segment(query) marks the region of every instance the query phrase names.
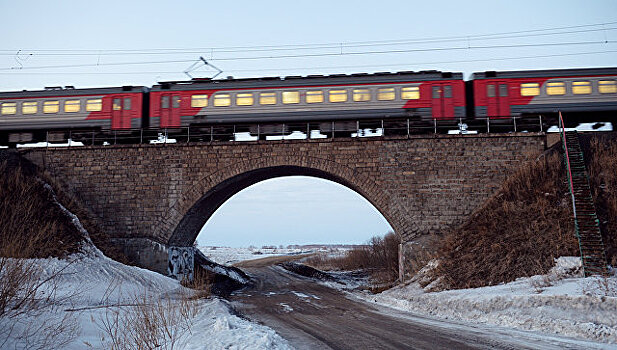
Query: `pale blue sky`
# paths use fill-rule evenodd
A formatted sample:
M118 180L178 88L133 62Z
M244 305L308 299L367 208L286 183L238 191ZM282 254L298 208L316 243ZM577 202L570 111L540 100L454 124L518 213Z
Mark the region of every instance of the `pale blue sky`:
M462 71L467 75L474 71L617 66L617 0L572 1L445 1L253 1L56 1L0 0L0 91L71 85L80 87L135 85L150 85L162 80L187 79L182 72L201 55L223 70L223 76L244 77L414 70ZM324 242L363 242L373 235L386 233L390 228L376 211L348 190L324 181L299 178L291 180L279 179L256 185L242 192L225 204L207 225L200 241L213 244L248 245ZM556 31L519 32L573 26L581 27L562 29L563 34L551 35ZM115 50L141 50L139 54L121 55ZM91 65L83 68L72 67L39 69L33 67ZM180 61L166 64L128 64L154 61ZM517 32L493 39L483 35ZM288 45L328 44L324 46L288 47ZM308 55L303 57L267 58L281 55ZM171 54L159 49L182 49ZM441 39L420 44L416 40ZM207 76L210 72L198 71L195 75ZM583 26L607 22L604 26ZM444 42L443 37L458 39ZM395 50L400 52L373 53ZM394 44L392 40L407 41Z

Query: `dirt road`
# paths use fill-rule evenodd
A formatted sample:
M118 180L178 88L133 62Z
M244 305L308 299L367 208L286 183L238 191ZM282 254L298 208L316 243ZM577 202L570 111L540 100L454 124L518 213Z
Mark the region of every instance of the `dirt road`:
M580 348L581 344L574 344L560 339L495 327L473 326L429 319L347 298L342 292L322 285L311 279L296 275L272 264L290 260L290 257L275 257L240 263L238 266L255 278L256 284L254 288L235 293L231 298L232 304L241 315L270 327L276 331L298 349L575 349Z

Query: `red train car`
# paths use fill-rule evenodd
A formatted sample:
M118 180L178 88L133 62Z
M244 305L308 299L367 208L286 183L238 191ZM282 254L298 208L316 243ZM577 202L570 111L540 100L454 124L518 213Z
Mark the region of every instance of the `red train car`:
M60 88L48 88L38 91L0 92L0 138L7 139L9 143L37 141L44 141L50 131L58 130L85 129L108 131L141 128L144 114L143 101L148 88L142 87L125 86L108 88L76 89L70 87ZM45 137L41 136L45 132Z
M468 83L472 84L474 113L475 117L488 117L553 114L559 111L573 113L608 112L617 111L617 68L593 68L589 69L571 69L551 70L487 72L473 73Z
M194 124L233 123L302 122L349 119L388 118L449 119L465 117L465 86L460 73L428 71L424 72L410 72L294 77L212 80L205 79L186 82L168 82L153 86L150 95L151 128L176 128Z

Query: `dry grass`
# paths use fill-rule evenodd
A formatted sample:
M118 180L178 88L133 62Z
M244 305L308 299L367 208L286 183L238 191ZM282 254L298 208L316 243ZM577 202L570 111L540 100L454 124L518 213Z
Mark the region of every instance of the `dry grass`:
M443 288L472 288L512 281L517 278L547 273L554 264L554 258L578 254L578 244L574 234L571 205L563 164L563 159L560 152L550 152L546 157L525 166L507 180L500 191L471 216L462 226L445 235L438 254L440 263L435 270L435 277L443 277Z
M171 350L175 348L181 336L191 331L193 319L198 311L198 305L190 293L184 292L178 299L149 297L146 293L136 297L132 305L110 308L97 323L102 332L102 341L106 349L115 350L143 350L160 349Z
M600 141L596 138L591 141L590 145L589 156L587 160L590 178L590 184L592 188L595 205L599 220L607 257L609 262L613 267L617 266L617 139Z
M400 242L399 238L393 233L389 233L383 237L374 236L367 245L350 250L344 256L338 257L330 257L327 255L317 255L304 261L308 265L321 270L343 270L347 271L358 270L365 270L369 272L374 283L386 283L396 281L398 277L398 246Z

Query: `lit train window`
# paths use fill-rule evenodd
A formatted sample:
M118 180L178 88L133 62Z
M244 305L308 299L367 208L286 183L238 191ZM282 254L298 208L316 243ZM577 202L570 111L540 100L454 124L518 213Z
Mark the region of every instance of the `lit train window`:
M395 98L395 89L393 88L379 88L377 94L377 99L382 101L387 100L394 100Z
M238 93L236 96L236 105L241 106L248 106L253 105L254 101L253 93Z
M44 101L43 106L43 112L46 113L58 113L59 109L59 101Z
M215 94L214 97L213 105L216 107L221 107L230 106L231 104L231 98L230 94Z
M538 96L540 93L540 87L539 83L522 83L520 86L520 92L521 96Z
M371 99L370 89L354 89L353 92L353 101L358 102L370 101Z
M346 90L330 90L329 93L329 102L346 102L348 99L348 95Z
M64 102L64 112L72 113L81 111L80 110L80 100L68 100Z
M572 90L573 94L590 94L592 91L591 83L588 81L576 81L572 82Z
M4 115L11 115L16 114L17 108L17 104L14 102L4 102L6 103L2 103L1 109L1 113Z
M282 92L282 100L283 104L296 104L300 102L300 95L299 91L286 91Z
M566 91L565 83L563 82L548 82L546 85L546 91L548 95L565 95Z
M120 98L114 98L113 101L113 110L121 110L122 106L121 107L122 102Z
M413 87L403 87L401 90L401 98L406 100L413 99L419 99L420 97L420 92L419 87L415 86Z
M306 94L306 102L309 103L322 103L324 100L323 91L319 90L314 90L312 91L307 91Z
M102 99L88 99L86 102L86 111L90 111L88 112L95 111L101 111L102 109Z
M208 104L208 99L207 95L192 95L191 98L191 107L194 108L199 108L206 107Z
M130 110L131 108L131 98L129 97L125 98L124 99L124 110Z
M38 111L38 103L36 102L23 102L22 105L22 114L36 114Z
M259 103L262 105L272 105L277 103L276 100L276 93L274 92L261 92L259 96Z
M614 80L602 80L598 82L598 89L600 93L617 93L617 82Z

